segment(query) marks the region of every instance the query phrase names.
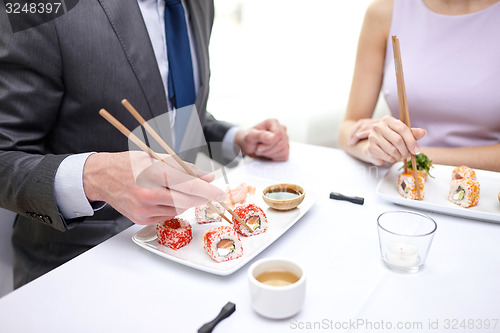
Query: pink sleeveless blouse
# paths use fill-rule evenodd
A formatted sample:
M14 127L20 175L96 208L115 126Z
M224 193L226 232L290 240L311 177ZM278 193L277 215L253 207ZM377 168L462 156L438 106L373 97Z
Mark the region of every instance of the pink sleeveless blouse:
M420 0L394 0L394 6L390 33L387 44L382 92L393 116L399 119L396 80L391 36L395 35L399 38L406 91L412 127L420 127L427 130L427 135L418 143L422 146L432 146L449 147L487 145L500 143L500 2L481 11L465 15L451 16L438 14L432 11Z

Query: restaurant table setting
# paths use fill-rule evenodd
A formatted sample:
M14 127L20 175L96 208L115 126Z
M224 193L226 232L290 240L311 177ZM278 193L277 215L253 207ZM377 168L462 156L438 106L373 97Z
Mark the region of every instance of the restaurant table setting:
M203 250L201 240L173 254L148 250L134 240L146 227L135 225L56 269L0 299L0 332L196 332L220 315L217 325L207 325L215 332L267 332L322 331L345 332L370 331L406 331L410 332L459 330L472 332L500 331L500 224L500 201L486 220L474 215L463 218L440 211L415 207L411 199L407 205L390 201L376 190L390 168L372 166L354 159L341 150L292 142L290 158L287 162L273 162L245 158L235 169L225 169L230 186L244 180L257 188L254 199L268 215L269 231L241 241L250 250L234 261L235 265L223 273ZM269 207L262 199L262 190L268 186L281 183L299 185L305 193L304 199L296 208L281 212ZM286 286L262 286L255 267L267 261L283 263L298 276ZM279 313L279 301L289 296L272 297L277 305L267 307L255 299L256 291L264 289L267 296L277 288L294 290L290 299L291 310ZM393 221L384 221L391 215L403 223L413 224L404 228ZM190 261L201 254L205 255L197 266ZM220 174L215 183L225 186L225 177ZM494 207L489 198L482 198L488 208ZM354 203L342 197L358 198ZM496 181L494 185L500 192L500 181ZM392 189L397 194L397 178ZM274 220L279 231L273 231ZM397 213L412 217L396 217ZM211 269L202 266L209 262Z

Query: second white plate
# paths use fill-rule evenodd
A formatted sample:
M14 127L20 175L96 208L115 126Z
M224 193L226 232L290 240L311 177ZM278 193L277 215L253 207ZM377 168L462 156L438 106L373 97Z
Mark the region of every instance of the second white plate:
M412 200L404 198L398 193L398 179L402 163L395 163L387 172L377 185L377 194L383 198L394 203L414 208L474 219L500 223L500 203L498 199L498 194L500 190L500 173L475 169L477 178L480 184L480 199L478 205L468 208L463 208L448 201L448 196L449 188L453 166L436 165L431 169L431 173L435 178L429 178L425 184L425 196L422 201Z

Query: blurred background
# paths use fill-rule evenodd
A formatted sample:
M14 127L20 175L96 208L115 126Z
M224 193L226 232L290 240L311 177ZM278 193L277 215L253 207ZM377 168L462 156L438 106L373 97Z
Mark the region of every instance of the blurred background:
M211 65L211 88L208 109L217 118L248 127L268 117L277 118L287 126L289 135L292 141L337 147L338 126L344 115L351 83L359 34L366 9L373 0L310 0L306 1L290 0L215 0L216 12L210 47ZM377 107L377 114L388 112L384 100Z

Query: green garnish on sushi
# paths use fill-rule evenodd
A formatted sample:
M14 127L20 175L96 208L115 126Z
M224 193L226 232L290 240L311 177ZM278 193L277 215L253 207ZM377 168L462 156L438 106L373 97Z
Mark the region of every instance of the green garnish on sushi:
M431 161L425 154L421 153L417 155L416 156L416 161L417 171L425 171L431 178L435 178L430 174L430 168L434 168L433 167L432 159ZM409 170L413 170L411 160L407 160L407 167ZM403 169L403 166L399 169L399 170Z

